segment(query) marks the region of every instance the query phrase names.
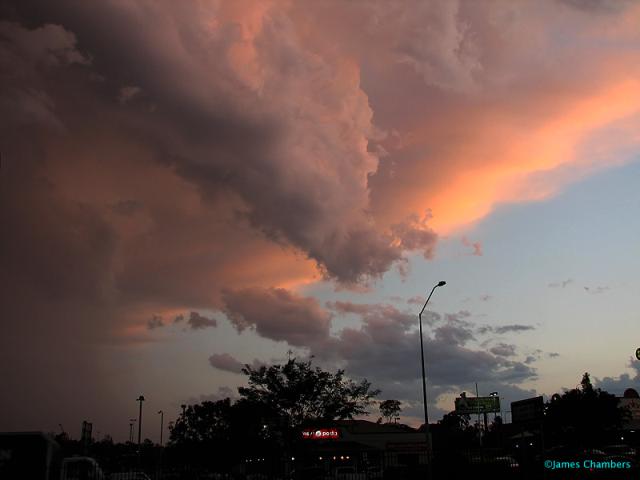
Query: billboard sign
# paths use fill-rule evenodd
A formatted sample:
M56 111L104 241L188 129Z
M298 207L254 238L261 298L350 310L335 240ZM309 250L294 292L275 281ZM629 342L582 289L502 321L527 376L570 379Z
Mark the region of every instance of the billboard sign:
M500 412L500 404L499 397L495 396L488 397L473 397L469 398L465 397L460 397L455 399L455 412L458 414L474 414L496 412Z
M514 402L511 403L512 423L520 423L538 421L542 420L544 413L544 403L542 395L537 397L535 397Z
M323 428L319 429L306 429L302 431L302 439L335 439L339 438L339 434L338 429L334 428Z

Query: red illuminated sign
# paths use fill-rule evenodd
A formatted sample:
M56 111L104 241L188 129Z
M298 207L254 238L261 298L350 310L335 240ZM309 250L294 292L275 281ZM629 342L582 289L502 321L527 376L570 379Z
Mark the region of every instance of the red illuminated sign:
M334 428L328 429L308 429L302 431L302 437L305 439L334 439L339 438L338 430Z

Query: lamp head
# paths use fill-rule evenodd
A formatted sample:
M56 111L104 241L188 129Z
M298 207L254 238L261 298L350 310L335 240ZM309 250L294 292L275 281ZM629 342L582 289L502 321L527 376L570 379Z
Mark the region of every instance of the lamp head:
M446 281L441 281L436 285L439 287L446 285Z

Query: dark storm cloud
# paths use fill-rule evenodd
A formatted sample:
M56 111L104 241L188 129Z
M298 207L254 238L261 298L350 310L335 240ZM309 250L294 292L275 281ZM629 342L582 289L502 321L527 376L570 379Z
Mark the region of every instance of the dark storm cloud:
M277 341L285 341L294 346L307 346L316 344L328 338L331 321L331 315L322 308L314 298L303 297L281 288L272 288L266 289L252 288L233 291L227 291L223 293L224 312L238 331L242 331L247 328L253 328L261 336Z
M41 154L38 144L16 146L8 142L3 147L3 156L0 195L0 215L3 231L0 237L0 282L2 286L0 296L4 311L3 319L0 323L0 360L4 389L13 393L0 399L0 410L11 413L2 422L4 430L37 430L47 428L53 418L64 423L77 415L91 419L91 411L118 408L120 402L111 396L111 386L108 381L95 382L96 378L109 378L110 369L122 366L122 360L107 361L108 353L102 346L103 334L119 315L111 300L113 292L105 273L109 271L117 245L116 234L100 212L90 205L72 202L58 196L55 187L45 178L35 173ZM66 392L79 384L83 385L83 394L69 396ZM34 412L29 406L38 398L46 398ZM10 130L10 135L22 135L20 131ZM102 332L95 325L106 326Z
M223 192L232 193L244 202L238 210L253 227L273 239L304 251L326 275L349 284L380 276L401 258L402 248L431 250L436 236L422 224L406 223L394 235L379 232L364 212L368 201L366 176L376 169L376 157L357 145L366 140L372 129L366 99L355 81L335 82L335 66L298 46L291 30L278 28L279 17L265 16L263 30L255 39L255 61L262 65L259 75L250 77L234 59L235 51L231 49L236 33L231 26L212 32L204 20L192 21L203 13L194 3L178 7L165 1L146 9L144 16L135 4L128 9L117 9L108 3L92 6L70 2L59 2L55 9L46 3L26 2L19 10L29 12L44 21L59 23L75 34L84 51L91 52L92 70L102 78L94 94L106 102L105 92L130 113L121 119L154 151L154 155L186 180L198 186L203 197L212 201ZM304 116L291 118L298 107L284 94L289 90L308 94ZM315 116L335 113L335 123L342 131L338 134L333 125L315 122ZM233 21L233 9L220 7L216 19ZM269 95L269 103L262 102L253 82L260 82L261 96ZM352 111L333 103L333 98L342 98ZM114 37L108 25L119 24L119 34ZM286 55L275 56L285 45L289 50ZM204 34L211 38L208 44L199 43ZM217 61L226 55L230 63ZM141 95L142 102L129 101Z
M147 341L146 327L160 327L159 317L145 325L151 313L140 305L134 289L119 289L118 276L129 273L132 263L123 260L123 244L130 237L144 231L145 212L119 194L119 187L128 184L143 194L149 191L149 175L143 180L136 179L136 161L141 153L104 144L118 126L108 106L102 103L109 84L94 71L93 55L79 49L76 35L66 26L31 19L26 23L0 21L0 125L3 139L0 211L4 234L0 238L2 298L7 313L21 322L0 321L0 348L3 365L14 365L10 371L3 370L3 385L15 394L2 400L1 409L16 414L3 421L2 429L51 429L59 420L66 425L81 418L92 418L96 411L123 413L127 409L117 391L133 394L129 378L117 380L119 387L114 389L114 371L136 371L122 355L113 355L114 343ZM167 282L176 272L165 271L160 275L141 274L137 292L155 282ZM49 398L36 412L28 408L35 398ZM83 396L71 395L80 382L83 386ZM155 187L162 188L162 180L154 176ZM157 252L160 237L151 238ZM151 309L165 306L156 299ZM34 374L39 382L24 382ZM179 194L173 205L182 201ZM156 257L156 263L168 253Z

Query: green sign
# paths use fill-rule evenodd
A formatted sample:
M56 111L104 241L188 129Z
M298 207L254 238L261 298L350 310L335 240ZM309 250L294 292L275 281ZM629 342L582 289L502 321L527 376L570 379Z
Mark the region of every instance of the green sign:
M640 359L640 348L636 349L636 357L639 361Z
M500 404L499 397L495 396L491 396L489 397L470 397L472 398L460 397L455 399L455 411L459 414L474 414L494 412L500 412Z

